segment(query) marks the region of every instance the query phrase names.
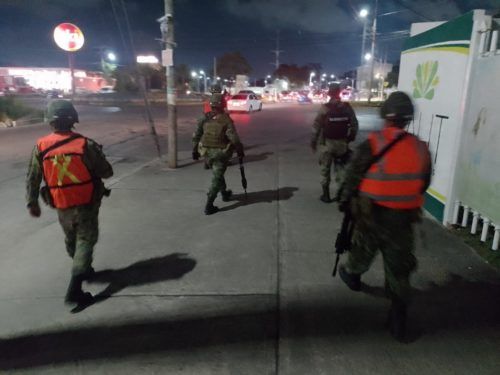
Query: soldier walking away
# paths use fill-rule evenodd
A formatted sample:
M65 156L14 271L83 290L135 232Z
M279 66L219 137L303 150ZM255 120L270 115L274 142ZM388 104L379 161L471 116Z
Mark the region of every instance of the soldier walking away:
M102 197L111 193L105 187L101 179L112 177L113 171L102 151L102 147L94 141L72 131L74 125L78 121L78 114L71 102L64 100L56 100L49 104L46 115L46 120L53 129L53 133L39 139L33 150L26 181L27 193L27 205L30 215L37 218L41 215L38 198L40 194L44 202L57 210L59 221L65 235L66 250L73 261L71 277L65 300L69 304L84 304L92 299L91 294L82 292L82 282L93 274L92 261L93 249L98 239L98 215ZM39 190L43 178L45 185Z
M348 160L350 153L348 146L350 142L354 141L358 130L358 122L355 114L350 104L340 100L340 95L341 91L339 85L331 85L327 94L330 96L330 101L322 106L314 121L312 129L311 147L314 153L318 149L321 180L322 194L319 199L326 203L334 202L330 196L331 167L333 162L337 186L342 179L341 175Z
M423 195L430 183L431 173L431 159L427 145L416 136L407 133L404 129L413 117L414 108L410 98L404 92L396 92L391 94L381 108L381 117L385 119L385 124L382 130L370 134L367 140L360 144L347 168L345 180L340 193L339 208L343 211L350 209L355 222L351 250L346 264L341 266L339 270L340 277L352 290L359 291L361 287L361 275L367 271L378 251L382 252L385 274L385 285L386 293L392 302L388 318L390 333L401 342L407 341L406 331L407 308L410 301L410 274L416 269L417 263L414 253L414 245L413 224L420 220L420 213L424 200Z
M230 117L224 110L224 103L221 93L215 93L211 95L210 103L212 111L199 120L197 127L193 135L193 150L192 154L193 160L198 160L201 156L205 157L213 172L213 177L211 185L207 195L207 200L204 213L210 215L218 212L218 208L213 205L218 193L221 192L223 201L229 201L232 194L231 190L227 189L224 175L229 161L235 150L240 158L244 157L244 151L233 122Z

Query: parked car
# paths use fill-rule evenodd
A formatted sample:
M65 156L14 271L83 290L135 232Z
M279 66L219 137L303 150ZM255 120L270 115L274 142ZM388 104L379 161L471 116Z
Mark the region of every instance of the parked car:
M299 91L297 95L297 102L300 104L308 104L312 103L312 99L310 97L309 92L305 91Z
M234 111L242 111L250 113L251 112L257 110L259 111L262 110L262 101L254 94L237 94L233 96L228 100L227 105L227 109L229 112Z
M279 101L282 102L291 102L295 100L293 93L289 91L281 91L278 96L279 96Z
M51 90L47 91L47 98L50 99L54 99L63 98L63 94L62 91L53 89L54 90Z
M104 86L99 89L98 93L102 94L106 94L115 93L115 91L113 87L109 86Z

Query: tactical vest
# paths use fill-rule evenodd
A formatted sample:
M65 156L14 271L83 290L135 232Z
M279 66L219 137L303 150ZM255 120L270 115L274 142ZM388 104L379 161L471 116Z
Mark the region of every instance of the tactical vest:
M66 133L53 133L38 140L37 145L39 151L42 156L43 175L48 189L49 189L53 204L55 208L62 209L87 204L92 201L94 186L91 174L83 161L83 157L87 141L85 137L75 133L68 132ZM68 138L74 138L67 142Z
M323 130L323 134L326 139L335 139L333 140L348 139L351 131L351 124L350 119L351 113L347 109L347 105L341 102L333 102L325 104L329 109L325 117L325 121Z
M408 134L400 140L377 162L372 165L359 186L360 195L371 198L376 204L390 208L399 209L412 209L422 207L424 200L422 192L430 164L430 160L427 145L416 137ZM389 127L378 132L374 132L369 135L371 150L374 156L389 143L405 130Z
M202 145L207 148L219 148L224 149L228 145L229 141L226 135L227 125L225 116L218 114L214 115L212 114L204 124L203 127L203 134L201 140Z

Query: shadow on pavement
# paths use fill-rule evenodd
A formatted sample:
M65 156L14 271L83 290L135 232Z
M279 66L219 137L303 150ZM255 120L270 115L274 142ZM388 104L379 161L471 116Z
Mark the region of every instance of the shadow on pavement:
M236 194L231 197L231 202L236 201L236 203L230 205L225 207L220 208L219 212L228 211L240 207L252 204L265 203L271 203L274 201L281 201L288 200L292 198L295 192L299 190L297 187L284 187L277 190L267 190L256 192L248 192L246 196L243 194Z
M110 283L105 289L94 297L94 303L99 303L109 298L127 287L148 284L168 280L178 279L194 269L196 262L194 259L186 258L186 254L174 253L163 257L153 258L135 263L125 268L116 270L105 270L96 272L89 282L92 283Z
M177 320L151 320L120 325L104 324L87 328L71 329L26 335L0 340L0 370L10 370L28 368L87 360L120 358L139 354L174 351L241 343L272 344L276 341L276 311L274 296L269 297L270 304L253 304L243 309L235 303L234 312L226 311L218 316L204 317L202 312L194 312L199 316ZM479 337L485 332L498 336L500 328L500 305L498 297L500 293L500 284L466 280L456 275L451 275L450 282L441 286L435 285L426 290L419 292L412 309L411 317L425 324L427 334L452 332L450 340L457 340L455 332L461 331L468 337L472 332ZM304 303L291 301L281 307L281 339L318 337L342 344L356 345L362 340L372 340L374 345L387 344L392 340L383 326L386 312L380 310L380 304L340 305L333 299L325 301L323 297L317 301L312 297ZM147 276L138 276L145 282L151 279ZM142 271L149 272L147 267Z

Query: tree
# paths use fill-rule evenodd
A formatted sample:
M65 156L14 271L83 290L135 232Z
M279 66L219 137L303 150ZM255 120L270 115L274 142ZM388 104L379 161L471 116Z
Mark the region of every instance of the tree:
M237 75L247 75L252 72L252 68L248 62L243 55L239 52L231 52L223 55L217 58L217 72L220 77L228 79Z
M387 82L388 87L394 87L398 85L399 71L399 69L400 67L398 63L397 65L393 65L391 72L388 73L386 78L385 79Z
M302 85L307 83L309 78L310 70L309 66L298 66L295 64L290 65L286 64L280 64L279 68L274 72L274 76L275 76L281 79L287 78L292 84L297 85Z

